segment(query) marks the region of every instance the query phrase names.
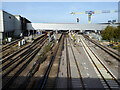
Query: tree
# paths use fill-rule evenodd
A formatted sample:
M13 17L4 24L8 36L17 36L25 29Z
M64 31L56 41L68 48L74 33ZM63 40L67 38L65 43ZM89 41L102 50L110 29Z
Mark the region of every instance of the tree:
M101 33L101 35L104 41L105 40L111 40L115 39L116 40L120 40L120 26L116 27L118 28L111 26L107 26Z

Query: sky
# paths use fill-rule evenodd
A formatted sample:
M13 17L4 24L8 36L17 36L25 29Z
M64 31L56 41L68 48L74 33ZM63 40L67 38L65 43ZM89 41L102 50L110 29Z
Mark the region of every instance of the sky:
M98 10L118 10L118 3L116 2L2 2L2 9L7 12L14 15L22 15L20 16L25 17L31 21L31 22L36 23L76 23L76 18L78 17L80 20L80 24L87 24L88 22L88 15L86 14L81 14L71 15L70 12L79 12L93 10L93 11ZM108 20L118 20L118 13L105 13L103 14L96 14L92 15L92 23L101 23L108 22Z

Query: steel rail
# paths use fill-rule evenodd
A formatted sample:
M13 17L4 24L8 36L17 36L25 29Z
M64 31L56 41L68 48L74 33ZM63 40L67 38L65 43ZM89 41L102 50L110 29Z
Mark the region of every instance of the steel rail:
M19 50L13 53L9 54L3 56L1 60L2 60L2 64L3 63L12 57L16 55L27 48L33 47L31 46L35 44L39 41L41 41L37 39L40 39L46 35L42 35L42 36L34 40L34 42L33 42L29 45L23 48L22 48ZM10 52L9 51L9 53L10 53ZM7 56L7 57L6 58L6 56Z
M27 66L29 64L45 43L45 41L42 44L41 46L38 47L38 48L36 48L36 50L34 52L32 52L30 56L28 55L28 57L26 59L29 58L29 60L28 61L27 60L25 64L24 63L22 67L20 67L20 69L14 74L14 76L9 79L7 83L3 87L2 90L5 90L8 89L9 86L12 84L12 82L16 79L20 73L21 73ZM46 40L46 39L45 39Z
M84 48L87 53L89 57L92 61L92 62L101 76L106 84L110 90L112 90L109 85L108 83L100 71L97 66L94 62L92 58L86 49L83 43L81 42ZM80 40L81 41L81 38Z
M37 48L37 45L34 49L30 50L30 52L21 59L21 57L18 63L16 64L11 68L4 74L3 73L2 78L4 78L12 71L19 65L25 61L25 60L31 56L31 53L34 54L31 52L35 52ZM46 38L45 38L40 42L42 43ZM5 67L6 69L9 65L8 63L7 67ZM10 63L10 65L11 65L11 64Z
M76 66L79 74L80 78L79 78L81 82L83 90L85 90L85 87L84 82L82 77L81 72L78 65L75 55L73 50L72 45L69 39L68 39L70 43L71 51L72 51L73 57L75 61Z
M66 57L67 69L67 89L71 88L72 87L71 76L71 72L70 63L68 51L67 38L66 39Z
M23 39L22 37L21 39L19 39L15 41L14 41L11 43L3 47L1 51L3 52L4 51L8 49L12 46L16 44L17 42Z
M25 58L23 57L28 56L26 55L32 52L32 48L33 49L38 46L40 45L38 44L36 47L35 45L29 48L29 46L27 50L26 50L21 54L17 57L13 59L12 60L12 61L8 63L1 68L0 69L1 70L3 71L4 70L14 63L20 59ZM44 37L38 41L41 41L38 43L43 43L41 42L47 37ZM2 65L3 65L3 64L2 63Z
M55 89L54 90L57 88L58 77L59 75L60 68L61 62L61 58L59 58L59 61L57 74L56 80L55 83L56 81L55 85ZM63 39L62 44L63 42L62 46L60 56L62 56L62 51L64 47L64 37L63 35Z
M58 44L55 52L50 59L50 62L44 75L37 88L42 89L40 90L44 89L46 82L48 78L48 76L50 72L55 58L59 48L60 44L59 42Z
M110 90L112 90L111 86L109 84L106 80L103 75L99 69L90 55L82 42L80 38L80 40L84 48L92 62L101 76L106 84ZM88 47L88 45L84 42L86 41L83 41L85 44L87 46L92 53L100 63L105 69L109 74L115 81L118 85L120 85L118 81L116 79L112 74L106 67L99 59L96 55L97 54L93 53L93 51L89 48L91 47Z
M90 48L91 47L88 47L88 45L84 42L86 45L89 49L97 59L100 63L111 76L120 87L120 83L119 82L115 77L107 68L96 55Z
M7 58L1 59L2 63L2 64L6 62L6 61L10 59L24 50L28 48L28 50L24 51L25 52L21 54L18 56L22 56L26 54L29 50L40 42L42 38L43 38L45 37L41 37L41 39L37 41L36 42L31 44L24 48L23 48L9 56Z
M117 59L119 62L120 60L120 55L117 53L116 53L108 48L95 41L92 40L85 35L83 35L85 39L86 38L97 46L109 54L113 57Z

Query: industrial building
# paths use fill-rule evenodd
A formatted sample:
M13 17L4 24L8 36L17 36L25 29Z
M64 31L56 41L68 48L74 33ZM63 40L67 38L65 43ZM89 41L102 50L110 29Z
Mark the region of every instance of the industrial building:
M29 20L24 17L22 17L21 20L22 26L21 27L21 31L23 35L24 36L28 35L27 24L27 23L31 23Z
M1 10L0 11L0 44L2 44L2 41L6 38L10 37L14 37L18 38L26 34L27 32L27 25L25 24L30 23L32 23L30 21L25 18L20 16L21 15L13 15L5 11Z

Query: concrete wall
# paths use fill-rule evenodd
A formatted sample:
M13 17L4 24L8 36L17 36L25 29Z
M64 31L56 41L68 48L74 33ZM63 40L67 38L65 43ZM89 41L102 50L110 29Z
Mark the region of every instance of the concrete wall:
M28 36L27 33L28 35L27 27L27 23L31 23L29 20L24 17L22 17L21 19L22 23L21 21L22 27L22 29L21 29L24 36Z
M3 20L4 28L4 32L10 32L15 30L15 17L12 15L4 11L3 12Z
M20 36L22 27L21 26L21 16L17 15L15 15L15 28L14 35L15 37L19 37Z
M0 44L2 44L3 37L3 33L1 31L0 33Z

